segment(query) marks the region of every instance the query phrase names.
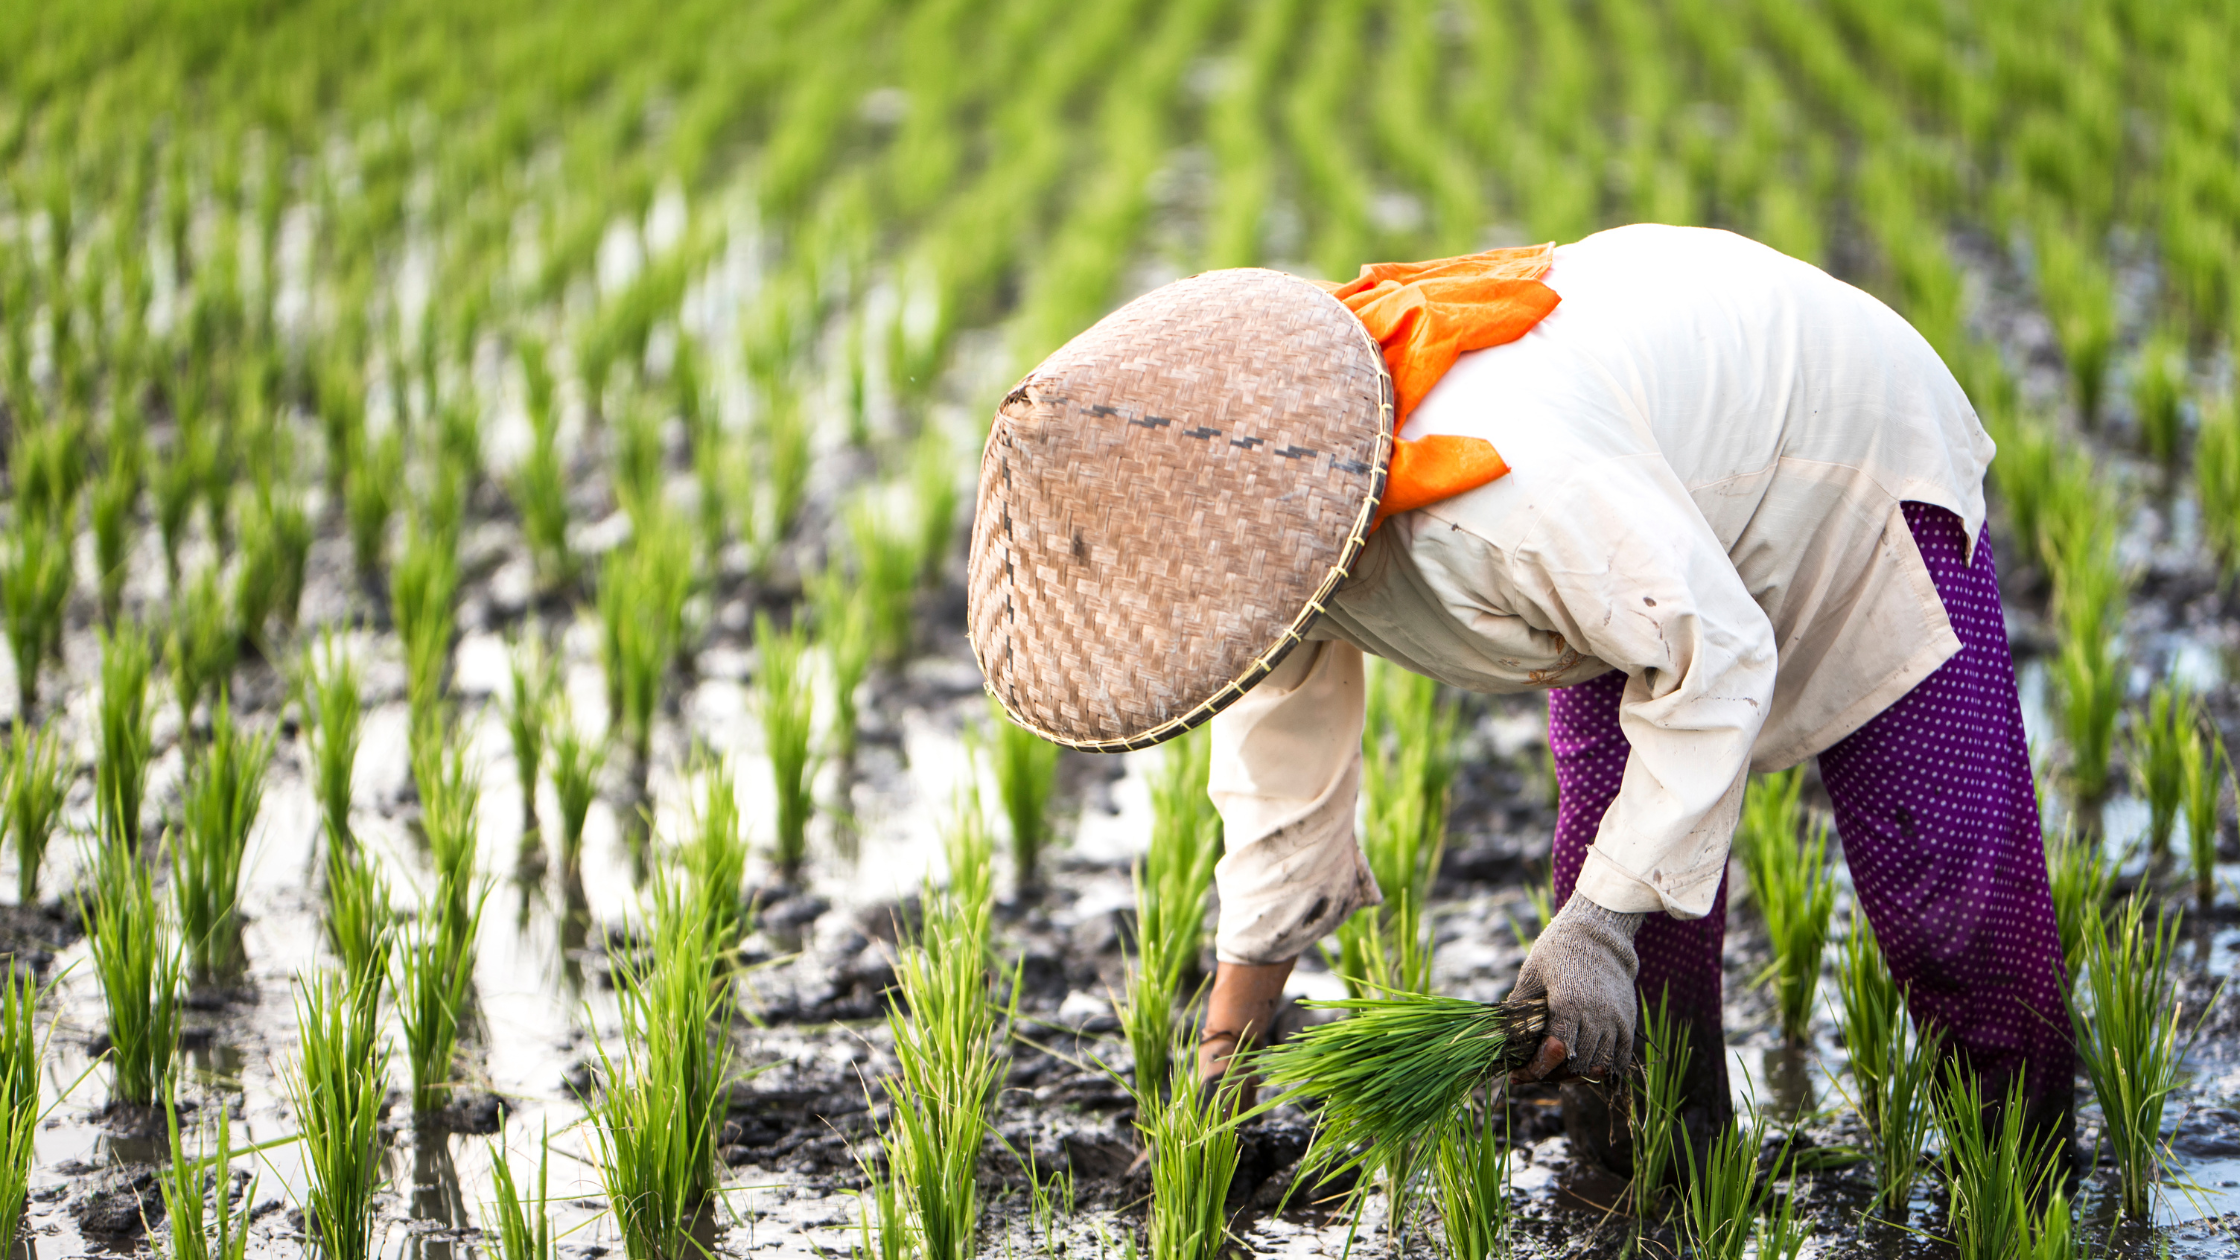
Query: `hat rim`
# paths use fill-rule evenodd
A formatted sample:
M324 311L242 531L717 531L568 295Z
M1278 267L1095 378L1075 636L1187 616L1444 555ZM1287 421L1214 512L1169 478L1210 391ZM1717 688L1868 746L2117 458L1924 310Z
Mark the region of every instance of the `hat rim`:
M1381 345L1354 313L1321 284L1269 268L1236 268L1275 275L1312 291L1316 297L1338 308L1366 346L1377 372L1377 455L1365 494L1337 558L1308 600L1271 645L1257 654L1243 672L1183 713L1135 735L1098 739L1083 739L1059 734L1015 711L985 680L990 676L976 639L966 636L987 693L1014 724L1050 742L1072 750L1096 753L1121 753L1149 748L1189 733L1237 701L1274 671L1296 647L1305 642L1305 630L1325 611L1330 598L1347 579L1365 547L1386 489L1395 438L1395 385ZM1032 377L1032 370L1019 384Z

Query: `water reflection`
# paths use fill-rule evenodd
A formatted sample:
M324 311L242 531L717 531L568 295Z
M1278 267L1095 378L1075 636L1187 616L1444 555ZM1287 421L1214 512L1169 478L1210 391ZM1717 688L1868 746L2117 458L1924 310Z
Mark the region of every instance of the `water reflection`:
M460 1180L449 1146L448 1135L438 1124L415 1124L412 1217L444 1231L459 1229L469 1221ZM410 1254L423 1260L467 1260L470 1251L460 1247L444 1234L414 1233Z
M1761 1072L1767 1091L1766 1111L1770 1119L1785 1123L1814 1111L1816 1100L1811 1068L1813 1057L1810 1047L1785 1044L1764 1052L1761 1062Z

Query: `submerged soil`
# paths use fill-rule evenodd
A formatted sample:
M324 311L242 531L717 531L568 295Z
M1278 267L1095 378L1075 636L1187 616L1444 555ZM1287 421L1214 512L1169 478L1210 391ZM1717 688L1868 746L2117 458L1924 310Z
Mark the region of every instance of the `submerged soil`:
M464 1044L473 1085L441 1116L413 1118L402 1090L391 1093L382 1255L449 1259L479 1254L495 1157L525 1169L548 1132L565 1256L619 1254L577 1105L600 1047L621 1037L604 956L636 923L636 888L688 812L693 783L676 773L697 745L732 757L750 830L772 813L759 733L748 706L753 611L790 601L794 556L761 585L736 575L693 610L706 634L655 735L649 842L632 839L610 800L594 806L580 882L561 879L523 828L523 799L493 700L505 681L506 636L534 627L560 650L575 711L597 714L603 693L590 611L533 599L526 550L502 496L481 486L466 546L454 684L483 769L480 864L497 889L481 930L473 1021ZM937 833L970 769L962 736L985 715L955 586L920 596L921 651L906 668L872 678L855 764L823 768L812 864L798 888L780 888L766 866L744 1018L731 1030L738 1067L721 1141L732 1179L704 1238L720 1255L844 1254L859 1243L858 1161L875 1157L880 1077L893 1066L883 1019L895 935L925 877L939 878ZM1154 752L1106 759L1068 754L1062 774L1070 843L1052 855L1040 892L1001 905L998 948L1019 963L1021 1018L986 1160L987 1254L1123 1255L1148 1191L1129 1098L1113 1079L1128 1063L1110 1006L1132 894L1127 869L1146 836ZM301 733L283 726L246 877L248 974L226 990L197 992L187 1017L184 1094L197 1110L228 1108L240 1144L270 1143L236 1176L257 1256L295 1256L304 1250L303 1178L283 1083L294 1053L297 977L320 964L317 820ZM0 910L0 948L52 981L51 1116L40 1130L26 1254L44 1259L143 1252L163 1210L151 1176L162 1127L148 1114L108 1107L101 998L67 899ZM1527 889L1544 884L1553 815L1540 699L1464 697L1462 754L1447 852L1434 903L1441 988L1488 1001L1507 992L1535 920ZM2124 1254L2240 1255L2240 1002L2222 987L2240 952L2240 907L2226 866L2214 907L2190 917L2180 955L2189 1025L2199 1017L2188 1082L2169 1110L2173 1170L2153 1229L2128 1225L2105 1240ZM2240 693L2229 681L2240 620L2184 509L2155 494L2162 474L2125 459L2120 409L2104 438L2106 465L2145 491L2125 553L2142 567L2126 638L2139 689L2173 669L2204 690L2228 737L2240 743ZM1767 960L1761 925L1745 907L1729 921L1727 1051L1738 1091L1798 1123L1798 1144L1834 1148L1861 1140L1840 1089L1843 1058L1824 1011L1809 1050L1781 1047L1769 995L1752 985ZM1392 1238L1377 1194L1350 1220L1326 1188L1292 1184L1312 1118L1287 1107L1248 1127L1232 1206L1241 1247L1263 1255L1432 1250L1423 1228ZM406 771L404 673L393 636L363 627L347 635L368 677L366 736L357 763L357 827L407 903L433 883ZM1521 1253L1616 1255L1629 1244L1629 1223L1580 1203L1599 1191L1569 1151L1552 1091L1524 1091L1511 1104ZM1815 1256L1894 1256L1945 1252L1942 1195L1927 1178L1903 1225L1862 1221L1873 1187L1863 1168L1833 1167L1794 1179L1786 1190L1813 1222ZM2028 393L2050 394L2051 339L1996 252L1964 240L1983 328L2005 345ZM89 824L98 647L81 604L66 646L69 686L51 686L82 767L68 817ZM351 626L366 603L332 512L315 547L304 622ZM2032 736L2048 750L2038 575L2014 567L2006 574ZM175 810L182 761L176 708L159 713L149 818ZM261 725L284 721L282 678L254 661L236 673L235 704ZM2079 1123L2088 1234L2103 1237L2109 1169L2091 1166L2098 1118L2088 1103ZM2125 853L2145 822L2137 804L2118 796L2101 813L2110 853ZM160 607L163 565L149 536L128 600ZM1292 986L1300 997L1338 997L1343 987L1311 956ZM849 477L845 453L834 453L811 522ZM64 843L49 861L48 889L69 887L77 862ZM952 408L944 421L967 435L977 418ZM2153 878L2133 857L2123 882Z

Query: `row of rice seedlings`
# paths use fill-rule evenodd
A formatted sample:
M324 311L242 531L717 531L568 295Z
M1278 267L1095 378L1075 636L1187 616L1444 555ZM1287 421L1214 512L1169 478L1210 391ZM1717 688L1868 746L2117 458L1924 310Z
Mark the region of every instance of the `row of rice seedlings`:
M557 1240L550 1211L550 1147L548 1131L540 1142L534 1193L524 1193L504 1148L493 1142L489 1153L495 1197L495 1228L483 1227L486 1240L494 1237L496 1260L557 1260Z
M1359 910L1337 930L1334 967L1357 998L1376 992L1424 992L1429 990L1434 938L1425 912L1444 848L1449 787L1454 773L1453 743L1458 711L1440 699L1436 681L1379 661L1372 662L1364 739L1362 852L1387 902Z
M517 642L509 660L509 685L504 704L504 718L522 797L522 827L524 851L540 843L537 795L547 751L547 733L559 688L558 668L538 638L531 636Z
M171 1260L245 1260L253 1218L247 1207L254 1201L254 1179L236 1200L230 1175L233 1153L230 1112L222 1105L216 1109L215 1148L198 1157L189 1153L179 1125L176 1099L165 1099L165 1116L170 1160L158 1173L158 1185L169 1227L163 1251Z
M376 1254L375 1201L385 1179L380 1122L384 1110L389 1050L376 1033L376 1005L339 975L322 972L297 997L299 1058L286 1083L309 1181L306 1206L322 1255L332 1260L369 1260Z
M102 844L95 855L92 885L80 894L80 915L84 921L94 969L100 981L107 1015L113 1093L120 1101L151 1107L166 1093L177 1054L183 1001L184 961L176 929L165 917L147 865L127 846L113 838Z
M1151 1195L1146 1229L1149 1260L1218 1260L1230 1243L1225 1204L1239 1161L1240 1134L1233 1119L1242 1087L1241 1069L1233 1063L1231 1077L1199 1087L1193 1079L1194 1067L1186 1042L1169 1045L1173 1072L1165 1098L1143 1085L1139 1065L1137 1125L1151 1156Z
M354 843L349 818L354 789L354 768L362 727L362 682L354 658L329 633L317 657L306 647L302 665L303 693L308 711L303 726L312 751L314 787L330 849L349 847Z
M1902 1222L1920 1170L1920 1151L1933 1119L1934 1078L1939 1038L1908 1020L1902 995L1864 915L1856 915L1838 957L1839 1024L1857 1094L1852 1099L1869 1134L1871 1160L1876 1172L1876 1207Z
M552 737L552 779L561 817L560 852L564 872L579 873L584 831L590 807L596 796L599 777L605 763L607 746L604 740L587 738L564 705L555 720L555 732Z
M844 767L853 764L859 725L856 695L870 667L874 647L871 594L830 563L807 581L807 591L814 617L817 644L823 651L830 681L831 715L828 720L828 756Z
M146 700L153 660L146 637L135 626L103 634L102 684L99 717L99 746L96 764L96 794L101 833L105 840L136 850L148 763L152 755L152 718Z
M1455 1114L1438 1138L1432 1162L1432 1183L1446 1253L1455 1260L1490 1260L1510 1254L1513 1211L1510 1201L1513 1165L1507 1107L1499 1096L1480 1094Z
M774 860L782 881L797 884L807 855L807 830L815 811L813 789L816 761L812 740L816 690L807 665L807 626L798 618L782 633L776 630L767 613L758 612L755 619L756 669L756 707L764 737L764 752L770 763L776 814L774 821Z
M69 532L41 515L19 508L5 553L0 553L0 621L8 638L17 676L17 715L29 721L35 711L41 665L47 660L59 658L64 614L72 579Z
M260 808L273 745L271 735L249 736L234 723L229 703L221 698L214 712L212 738L189 775L182 805L182 828L171 836L172 894L194 975L199 982L210 983L237 976L247 963L241 936L240 879L249 836Z
M19 719L0 753L0 786L6 793L5 824L16 855L18 904L29 907L37 902L40 872L69 790L71 768L63 761L60 731L52 726L31 730Z
M1040 887L1041 854L1056 837L1052 809L1062 748L1014 722L991 697L989 708L989 756L998 802L1007 825L1016 891L1024 898Z
M2025 1085L2019 1073L2010 1083L2002 1101L1988 1101L1974 1072L1957 1059L1947 1063L1935 1107L1937 1126L1944 1151L1942 1170L1949 1190L1952 1242L1962 1260L2066 1260L2072 1253L2072 1225L2063 1174L2067 1154L2055 1143L2034 1141L2026 1129Z
M1627 1119L1633 1147L1634 1169L1630 1184L1633 1214L1642 1222L1663 1219L1666 1183L1674 1167L1674 1144L1686 1140L1680 1112L1690 1060L1694 1053L1687 1024L1670 1013L1669 993L1661 993L1654 1008L1642 999L1642 1054L1639 1078L1629 1083Z
M1200 964L1207 899L1221 853L1221 820L1207 793L1211 756L1210 735L1202 730L1169 742L1151 787L1153 822L1146 854L1133 871L1136 912L1136 947L1121 1018L1132 1053L1139 1110L1149 1109L1169 1074L1169 1053L1174 1043L1176 1003L1185 997L1185 982ZM1264 1037L1266 1028L1250 1031Z
M42 1106L41 1075L54 1025L50 1021L47 1039L39 1037L34 1026L34 1012L44 992L36 984L30 971L14 959L7 959L8 971L0 977L0 1239L15 1240L19 1236L32 1175L36 1134L49 1109Z
M903 939L896 961L897 983L886 1014L899 1069L881 1082L892 1106L882 1139L887 1170L873 1176L881 1210L876 1247L880 1255L898 1255L911 1248L923 1260L973 1260L980 1207L975 1180L993 1098L1009 1066L998 1050L999 1023L1008 1023L1016 1011L999 1012L990 997L989 950L993 901L991 840L975 809L967 806L945 836L951 876L949 888L926 890L923 927Z
M2178 1035L2180 1015L2170 968L2181 916L2158 910L2152 928L2145 923L2145 898L2135 894L2107 921L2097 900L2085 908L2083 1000L2075 1005L2078 1058L2103 1111L2104 1141L2119 1175L2118 1209L2123 1215L2146 1220L2151 1210L2152 1185L2161 1172L2160 1136L2164 1106L2176 1088L2183 1057Z

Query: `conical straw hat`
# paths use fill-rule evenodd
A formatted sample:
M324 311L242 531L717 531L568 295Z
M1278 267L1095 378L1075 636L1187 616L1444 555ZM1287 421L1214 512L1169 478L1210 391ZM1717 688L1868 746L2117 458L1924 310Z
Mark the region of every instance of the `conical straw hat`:
M970 638L990 690L1015 721L1057 743L1094 752L1147 747L1199 725L1267 675L1297 643L1360 551L1382 494L1392 446L1393 388L1379 346L1346 306L1312 283L1270 270L1215 271L1165 285L1117 310L1037 366L1000 404L983 455L968 574Z

